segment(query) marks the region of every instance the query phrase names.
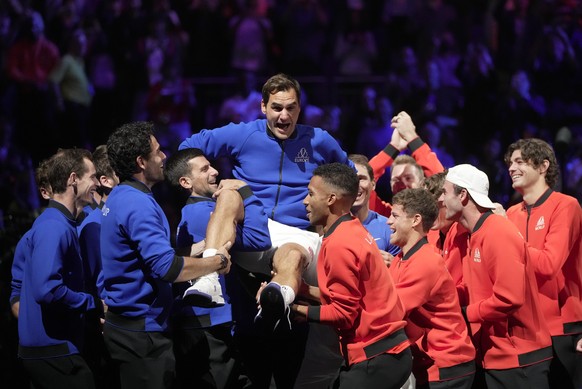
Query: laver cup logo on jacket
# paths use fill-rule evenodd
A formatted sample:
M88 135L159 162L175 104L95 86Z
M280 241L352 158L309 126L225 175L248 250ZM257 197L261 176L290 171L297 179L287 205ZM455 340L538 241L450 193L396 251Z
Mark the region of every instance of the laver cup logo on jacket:
M474 256L473 258L474 262L476 262L480 263L481 261L480 251L477 247L474 252Z
M538 220L536 224L535 229L537 231L541 230L545 228L545 223L544 216L541 216Z
M297 163L301 162L306 163L304 162L309 162L309 155L306 149L307 148L301 148L295 158L295 162Z

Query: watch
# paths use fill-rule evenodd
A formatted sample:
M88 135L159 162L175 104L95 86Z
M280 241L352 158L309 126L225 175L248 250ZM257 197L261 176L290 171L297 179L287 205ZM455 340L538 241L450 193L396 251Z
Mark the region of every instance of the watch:
M220 253L216 253L216 255L220 256L221 261L221 265L219 269L217 270L222 270L226 268L228 265L228 259L224 254Z

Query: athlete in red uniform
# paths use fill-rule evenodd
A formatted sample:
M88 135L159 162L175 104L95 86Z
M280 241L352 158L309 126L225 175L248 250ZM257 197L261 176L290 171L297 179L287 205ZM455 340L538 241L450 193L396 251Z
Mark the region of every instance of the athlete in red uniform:
M508 209L507 216L517 227L526 240L530 259L535 270L540 296L541 307L551 332L554 358L550 367L550 383L552 388L582 388L582 357L575 349L576 342L582 338L582 210L577 200L570 196L554 191L559 175L559 169L554 152L549 144L539 139L522 139L509 146L505 158L513 184L513 188L523 196L523 201Z
M488 197L489 182L486 174L471 165L464 164L449 169L440 199L445 203L447 219L458 221L471 232L468 256L463 259L463 278L468 294L466 317L470 324L472 337L483 365L488 388L549 388L548 371L552 356L550 335L541 310L533 266L527 255L526 244L514 225L504 217L490 212L495 206Z
M292 309L311 321L325 323L335 327L339 335L341 349L345 362L334 384L335 388L400 388L410 374L412 362L408 339L404 331L404 309L374 239L349 211L358 193L358 178L354 170L342 164L335 163L319 166L313 173L304 202L310 223L315 226L323 226L324 235L317 266L319 288L309 288L313 297L319 296L321 305L293 305Z
M402 252L398 254L390 267L390 272L395 283L397 291L404 305L407 315L406 333L413 343L413 372L416 378L418 388L471 388L475 371L475 350L469 337L467 327L461 311L454 283L446 267L443 259L428 242L426 236L438 213L437 203L432 194L425 189L404 189L393 197L393 210L388 222L393 232L390 242L401 247Z

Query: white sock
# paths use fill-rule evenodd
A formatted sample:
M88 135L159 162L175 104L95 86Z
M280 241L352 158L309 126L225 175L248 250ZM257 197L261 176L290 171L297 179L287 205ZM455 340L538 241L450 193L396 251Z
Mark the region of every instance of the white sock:
M216 255L218 250L213 248L208 248L203 251L202 257L204 258L211 257ZM210 273L203 277L207 277L212 278L218 280L218 274L217 272L214 272Z
M280 285L282 294L284 299L285 305L289 305L292 304L295 299L295 294L294 290L290 286L284 285Z
M218 250L213 248L208 248L203 251L202 257L204 258L214 256L216 255Z

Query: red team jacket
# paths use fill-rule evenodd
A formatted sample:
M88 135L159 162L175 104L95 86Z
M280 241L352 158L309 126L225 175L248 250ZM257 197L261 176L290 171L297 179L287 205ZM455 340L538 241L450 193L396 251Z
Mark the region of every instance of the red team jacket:
M454 282L446 268L443 258L435 252L433 248L424 237L405 255L401 253L396 256L389 269L407 314L406 332L413 345L413 372L419 383L452 379L472 374L475 370L475 350L471 341L458 299Z
M570 196L549 189L531 206L527 206L524 202L515 205L508 209L507 214L508 219L512 221L527 241L530 260L535 270L540 296L542 310L552 336L582 333L582 209L576 199Z
M461 306L466 306L468 301L464 301L466 294L464 289L463 276L463 259L467 253L469 234L467 230L458 222L454 222L445 235L440 237L438 241L432 242L429 235L429 242L435 246L436 250L443 258L457 290Z
M348 365L358 363L384 353L398 354L409 346L409 342L404 331L404 309L396 291L392 279L373 238L358 220L349 215L343 215L324 236L317 264L317 273L322 306L309 306L307 316L309 320L328 324L336 328L340 337L341 351Z
M551 340L541 308L533 267L527 257L526 244L516 227L504 217L487 212L481 216L470 236L469 251L463 261L463 279L468 292L468 304L466 308L466 316L470 324L473 340L485 369L507 369L534 364L552 358Z

